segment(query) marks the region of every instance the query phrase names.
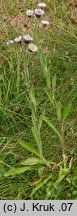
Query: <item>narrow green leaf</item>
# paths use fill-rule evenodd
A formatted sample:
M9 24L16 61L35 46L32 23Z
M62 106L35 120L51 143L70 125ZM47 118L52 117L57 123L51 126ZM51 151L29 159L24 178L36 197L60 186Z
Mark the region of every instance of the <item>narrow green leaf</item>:
M0 177L4 174L5 170L3 164L0 163Z
M29 97L30 95L30 99L32 103L34 106L34 107L36 111L37 104L35 96L34 88L32 87L30 90Z
M36 126L32 127L32 132L37 144L39 145L39 133L36 127L34 127Z
M66 177L63 173L60 177L59 175L59 177L54 183L54 187L57 187L60 182Z
M33 189L31 194L30 197L31 195L31 199L36 192L37 191L45 185L52 177L52 175L50 175L39 184L34 188Z
M51 95L51 93L46 89L45 88L45 92L47 95L49 100L54 107L54 105L53 95Z
M13 170L13 168L6 172L5 172L4 176L6 177L11 176L18 174L21 174L25 172L26 171L31 170L31 167L21 167L19 168L14 168Z
M34 109L32 112L32 122L34 127L37 128L38 122L38 121L35 114Z
M50 126L53 130L58 136L61 142L63 143L63 140L60 134L56 128L55 128L53 124L48 118L49 117L44 116L43 119L49 126L49 128Z
M53 94L55 92L56 86L56 75L55 73L52 79L52 84Z
M19 139L18 142L22 147L26 149L30 152L31 152L36 155L39 156L38 150L37 150L33 147L32 146L32 145L26 142Z
M40 160L37 158L36 158L32 157L34 158L29 158L25 160L21 161L22 166L23 165L26 165L31 166L29 165L34 165L38 164Z
M42 164L49 166L47 165L49 165L48 161L46 161L42 156L42 159L36 158L32 157L34 158L29 158L25 160L22 160L20 163L20 164L25 165L30 165L28 166L39 164L37 163ZM53 162L53 164L54 164L54 163Z
M71 103L71 102L64 108L63 113L63 120L65 120L69 114L71 109L72 104Z
M39 156L42 156L42 144L40 135L40 131L38 131L36 127L32 127L32 132L38 146L39 152Z
M54 181L54 186L57 187L60 182L70 173L70 170L68 168L64 170L62 176L61 174L55 182Z
M45 113L45 111L42 111L44 112L40 115L39 119L38 130L40 131L42 125L43 119L43 117Z
M40 131L35 127L32 127L32 132L37 144L38 144L38 147L41 148L42 148L42 144L40 135Z
M61 112L62 108L62 105L60 101L59 100L56 104L56 105L57 116L60 120L62 116Z

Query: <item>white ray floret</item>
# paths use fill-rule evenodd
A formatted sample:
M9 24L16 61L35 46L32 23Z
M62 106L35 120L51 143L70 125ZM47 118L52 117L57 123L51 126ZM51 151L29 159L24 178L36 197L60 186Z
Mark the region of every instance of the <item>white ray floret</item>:
M45 20L42 20L41 22L44 27L47 27L45 26L49 25L49 21Z
M39 3L38 4L39 8L44 9L46 6L47 5L43 2Z
M33 41L33 38L28 34L24 35L23 38L25 43L29 43Z
M37 52L38 48L35 44L31 43L30 43L28 47L29 51L33 52Z
M20 36L14 39L14 41L18 43L20 43L22 39L22 36Z
M26 14L29 18L30 17L33 15L34 11L30 9L29 8L26 12Z
M7 46L14 43L14 40L9 40L6 44Z
M42 16L43 14L44 16L44 11L42 9L38 8L39 9L35 9L35 14L37 18L38 16L38 18Z

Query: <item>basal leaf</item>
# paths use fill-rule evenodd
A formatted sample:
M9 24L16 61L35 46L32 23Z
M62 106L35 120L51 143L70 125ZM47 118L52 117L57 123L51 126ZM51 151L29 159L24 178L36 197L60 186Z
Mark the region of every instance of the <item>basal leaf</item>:
M11 176L18 174L18 175L24 173L26 171L31 170L31 167L21 167L19 168L14 168L13 170L13 168L6 172L5 172L4 176L6 177Z
M31 165L35 165L39 163L39 158L37 158L31 157L33 158L29 158L27 159L22 161L21 163L22 165L26 165L30 166Z

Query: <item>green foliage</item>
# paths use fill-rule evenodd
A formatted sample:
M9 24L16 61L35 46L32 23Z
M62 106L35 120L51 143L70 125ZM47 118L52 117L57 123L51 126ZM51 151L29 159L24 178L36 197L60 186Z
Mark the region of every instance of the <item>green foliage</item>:
M46 56L43 60L42 54L40 54L40 59L42 70L46 80L47 86L49 88L51 83L50 72L50 68L48 68L48 60Z
M61 113L62 109L62 104L59 100L56 104L57 117L60 119L62 118L62 111Z
M31 104L33 109L35 109L36 112L37 104L35 96L34 88L32 88L34 87L30 88L29 95Z
M40 188L45 187L43 186L47 184L46 183L50 180L48 179L52 179L52 175L49 175L49 176L36 186L32 191L30 195L32 200L34 195Z
M21 162L22 165L28 165L29 166L38 164L40 161L38 158L36 158L32 157L34 158L29 158Z
M49 126L50 127L51 127L53 131L57 134L61 142L63 142L63 140L60 134L56 128L51 121L51 120L48 119L48 117L44 116L43 119Z
M72 104L71 105L71 101L67 106L64 107L63 114L63 121L65 121L65 120L68 116L70 112Z
M51 1L44 0L46 1L49 11L44 11L50 22L48 27L43 28L41 24L41 18L36 21L34 16L27 22L25 24L25 18L24 7L35 9L37 5L35 0L31 1L21 2L19 0L17 5L15 0L11 0L11 4L7 1L3 3L0 3L1 13L0 25L1 29L1 35L0 72L0 200L11 199L34 199L38 200L47 199L77 199L77 188L76 184L77 178L77 153L76 142L77 132L76 119L77 111L76 113L77 90L76 92L77 85L76 81L77 71L77 51L76 30L76 26L71 23L68 14L68 3L65 2L59 5L57 0ZM28 46L24 42L11 44L10 46L6 46L7 41L14 39L20 35L24 35L29 27L29 33L33 38L34 42L38 47L38 53L28 52ZM6 22L3 17L7 15L9 19Z
M19 175L29 170L31 170L31 167L18 167L20 168L15 168L10 170L6 172L5 172L4 176L6 177L11 176L17 175L15 174Z
M4 166L2 161L0 161L0 177L4 175L5 171Z
M19 139L18 141L21 146L26 149L32 153L37 155L39 158L39 154L37 150L33 147L32 146L32 145L24 141Z
M45 89L45 93L46 93L49 100L53 106L55 106L53 96L51 92L50 93L48 89Z
M56 75L55 73L52 79L52 87L53 93L53 97L54 99L54 95L56 88L56 77L57 79Z

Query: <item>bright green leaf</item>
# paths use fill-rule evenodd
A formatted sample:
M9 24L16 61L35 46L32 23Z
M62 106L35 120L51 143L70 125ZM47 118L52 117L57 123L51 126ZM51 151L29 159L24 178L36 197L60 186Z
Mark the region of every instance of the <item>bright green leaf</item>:
M32 127L32 132L38 146L39 152L39 157L43 158L41 157L43 157L42 152L42 143L40 135L40 131L35 127Z
M31 167L21 167L19 168L14 168L13 170L13 168L6 172L5 172L4 176L6 177L11 176L18 174L21 174L25 172L26 171L31 170Z
M60 120L62 116L61 114L62 106L62 105L60 101L59 100L56 104L57 116Z
M47 95L49 100L54 107L54 102L53 97L50 92L46 89L45 88L45 92Z
M33 195L41 188L52 178L52 175L50 175L40 183L34 188L33 189L31 194L31 198L33 198Z
M72 104L71 103L71 102L64 108L63 113L63 120L65 120L69 114L71 109Z
M38 175L41 176L43 176L44 169L43 165L42 167L39 167L38 171Z
M37 150L33 147L32 146L32 145L26 142L19 139L18 142L22 147L26 149L30 152L38 156L39 156L39 154Z
M39 163L39 159L37 158L36 158L32 157L34 158L29 158L27 159L22 161L21 164L24 165L30 165L28 166L32 165L35 165Z
M60 134L57 129L56 129L51 121L51 120L48 119L48 117L44 116L43 119L49 126L49 128L50 126L53 130L58 136L61 142L63 143L63 140Z
M44 112L40 115L39 119L38 130L40 131L42 124L43 118L45 111L42 111Z

